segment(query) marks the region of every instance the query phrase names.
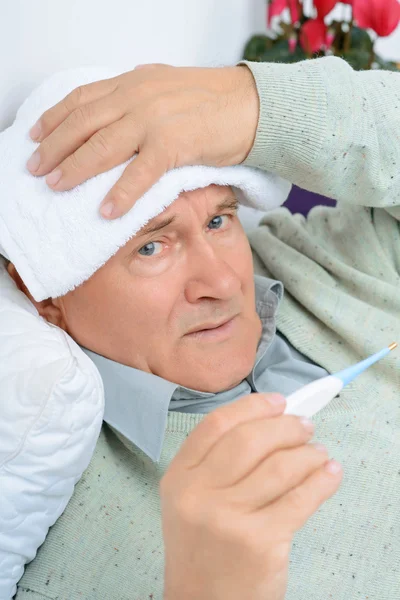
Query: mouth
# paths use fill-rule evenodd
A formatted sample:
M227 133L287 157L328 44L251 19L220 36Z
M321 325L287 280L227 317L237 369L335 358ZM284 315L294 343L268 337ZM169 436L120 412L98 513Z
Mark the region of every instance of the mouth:
M201 341L213 341L225 339L231 335L236 325L238 315L235 316L223 321L218 324L205 324L198 328L187 333L185 337L191 338Z

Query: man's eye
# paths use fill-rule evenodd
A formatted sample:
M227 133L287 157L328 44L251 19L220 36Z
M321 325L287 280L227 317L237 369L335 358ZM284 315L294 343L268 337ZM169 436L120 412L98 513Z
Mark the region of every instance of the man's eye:
M223 218L228 219L229 219L229 216L227 215L217 215L210 221L208 227L211 229L220 229L223 224Z
M153 256L160 253L162 249L162 244L159 242L150 242L141 247L138 251L138 253L144 256ZM160 247L158 253L157 250L157 245Z

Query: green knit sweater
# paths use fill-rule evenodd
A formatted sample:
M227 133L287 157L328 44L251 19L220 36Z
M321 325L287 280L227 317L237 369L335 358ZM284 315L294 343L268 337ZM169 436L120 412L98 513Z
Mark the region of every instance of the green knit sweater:
M289 65L246 62L254 74L260 98L260 117L254 146L245 163L273 171L303 187L338 199L337 208L316 207L306 219L281 208L269 214L250 237L257 272L281 280L286 288L278 318L278 327L297 349L331 372L343 368L400 338L400 74L380 71L355 72L340 58L330 57ZM331 453L344 467L344 479L337 493L320 508L293 540L286 600L395 600L400 598L400 354L395 352L359 377L313 419L316 425L315 439L325 444ZM104 424L92 459L65 511L53 527L19 583L16 600L162 600L164 570L158 483L183 441L204 415L170 412L160 464L154 462L122 436Z

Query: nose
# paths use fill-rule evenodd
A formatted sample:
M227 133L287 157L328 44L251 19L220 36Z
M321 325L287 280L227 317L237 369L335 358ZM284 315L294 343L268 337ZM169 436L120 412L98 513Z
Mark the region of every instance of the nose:
M226 251L223 253L220 247L215 248L212 243L208 242L203 238L193 245L188 256L188 274L185 289L186 301L193 303L201 299L229 300L240 292L241 286L241 281L233 266L229 261L229 256Z

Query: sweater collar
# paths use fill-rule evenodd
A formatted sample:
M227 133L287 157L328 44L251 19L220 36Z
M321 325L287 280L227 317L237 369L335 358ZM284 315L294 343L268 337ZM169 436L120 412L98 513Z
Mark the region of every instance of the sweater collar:
M193 390L154 375L109 359L81 346L81 348L95 364L103 380L105 399L104 421L122 434L149 456L154 461L159 461L164 441L168 412L176 399L205 398L215 398L217 404L219 395L227 392L215 394ZM256 309L262 321L262 334L258 347L254 366L250 375L246 379L250 382L255 380L257 367L269 346L274 334L274 328L270 327L283 294L283 286L281 282L261 276L254 275L255 287ZM233 399L236 393L236 387L231 390ZM277 301L271 303L271 294Z

